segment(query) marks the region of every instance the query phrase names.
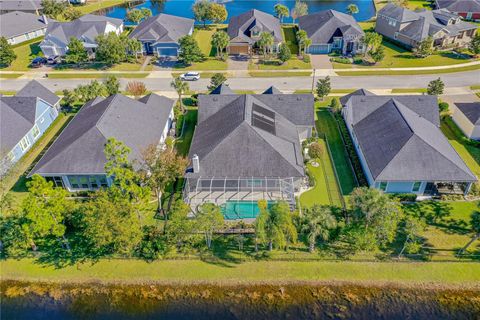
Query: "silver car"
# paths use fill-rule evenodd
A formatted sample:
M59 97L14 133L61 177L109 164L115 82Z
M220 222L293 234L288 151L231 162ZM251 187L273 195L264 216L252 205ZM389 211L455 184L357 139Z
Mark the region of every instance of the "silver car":
M197 72L188 72L180 75L180 79L186 81L196 81L200 79L200 74Z

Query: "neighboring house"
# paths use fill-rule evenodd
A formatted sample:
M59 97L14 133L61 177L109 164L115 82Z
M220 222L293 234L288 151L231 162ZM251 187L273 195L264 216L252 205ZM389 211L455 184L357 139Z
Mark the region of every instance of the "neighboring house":
M227 32L230 38L230 43L227 48L228 54L251 54L262 32L267 32L273 34L274 40L273 51L276 52L279 46L283 41L282 31L279 19L267 13L254 9L253 9L231 18L228 27Z
M189 156L192 161L192 167L186 174L187 181L184 190L184 198L194 211L201 203L210 202L229 207L237 202L247 206L255 206L258 200L263 199L270 201L286 200L295 208L295 194L299 189L305 175L301 141L311 136L314 125L314 99L312 94L245 94L222 93L199 96L198 124L193 137ZM226 217L235 219L230 211Z
M0 13L2 14L15 11L19 11L39 15L42 9L41 0L0 0Z
M458 101L450 104L450 108L452 112L452 118L458 126L468 138L478 140L480 140L480 102L460 102Z
M0 136L1 158L7 156L11 164L17 162L43 134L57 117L58 113L56 106L61 99L34 80L31 82L15 96L0 96ZM3 171L9 168L0 168Z
M299 29L305 30L308 36L312 41L312 45L308 47L307 52L311 54L327 54L336 51L340 52L344 55L349 54L354 54L363 52L364 47L362 41L364 32L353 16L333 10L325 10L308 15L299 17Z
M354 95L349 98L344 107L342 113L368 182L370 186L388 193L412 193L420 195L430 195L442 193L449 193L466 194L477 179L440 130L440 120L437 96L396 96Z
M112 184L111 178L107 177L104 168L106 161L104 150L107 139L112 137L124 143L131 149L130 161L141 160L141 152L152 144L163 144L167 136L173 120L173 109L174 101L165 97L151 94L137 100L118 94L105 98L97 98L86 103L31 171L29 175L38 174L55 183L55 185L63 187L70 191L93 190Z
M161 57L177 57L179 53L179 39L187 35L192 35L194 28L194 21L195 20L162 13L158 15L150 17L140 23L131 33L129 37L139 40L142 44L142 53L147 54L154 54Z
M97 46L95 38L99 35L113 32L118 35L123 32L123 20L109 17L88 14L70 22L57 22L49 23L45 36L45 39L40 43L40 47L43 53L46 57L58 55L63 56L68 52L68 45L72 37L76 38L83 42L84 48L92 54Z
M13 11L5 14L0 15L0 37L5 37L9 43L13 45L21 43L44 35L49 22L56 22L53 20L49 20L45 15L39 16L34 14L17 11Z
M480 20L480 0L435 0L435 5L437 9L445 9L455 14L459 15L468 20Z
M442 49L467 46L476 33L477 25L463 21L461 17L444 9L436 10L429 10L413 11L395 5L390 3L380 10L377 15L375 31L380 34L410 49L418 46L420 42L431 36L434 41L433 46L438 49Z

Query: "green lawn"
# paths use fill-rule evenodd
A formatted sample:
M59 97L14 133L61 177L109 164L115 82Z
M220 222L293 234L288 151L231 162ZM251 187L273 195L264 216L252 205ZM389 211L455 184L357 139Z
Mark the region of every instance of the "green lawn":
M148 72L126 73L106 73L108 72L102 73L80 73L82 72L74 73L70 73L54 72L52 73L48 73L48 78L55 79L72 79L95 78L106 78L111 75L115 75L118 78L146 78L149 74Z
M367 71L369 70L361 71L334 71L340 76L363 76L386 75L409 75L432 74L436 74L453 73L480 70L480 65L474 65L472 66L460 67L444 69L434 70L411 70L413 71L407 70L393 71L389 70L381 71Z
M227 70L228 66L227 62L225 61L219 60L215 58L209 58L204 61L196 63L193 63L193 64L189 66L185 66L180 63L176 64L173 69L179 69L188 71L189 70L201 71L204 70Z
M229 283L256 281L278 282L283 281L350 281L370 283L378 283L391 282L406 284L432 283L437 284L456 284L471 285L480 281L480 272L478 272L478 263L425 263L377 262L373 263L365 262L345 262L312 261L308 262L264 261L239 263L215 262L195 260L174 260L146 262L139 260L102 259L95 263L80 263L58 269L52 266L46 266L29 259L14 260L8 259L0 262L2 280L17 279L22 280L68 282L107 281L121 282L122 281L146 283L156 281L174 282L211 281Z
M288 46L292 54L293 55L294 55L298 54L299 50L296 37L297 27L298 26L292 25L283 25L282 28L283 37L285 42Z
M0 73L0 78L3 79L15 79L23 75L22 73Z
M427 91L427 89L425 88L396 88L391 90L391 93L426 93Z
M183 156L187 156L189 151L190 145L193 137L194 131L197 121L197 116L198 112L196 108L189 108L185 116L184 114L185 124L185 128L182 136L176 140L176 147L179 154Z
M207 29L199 28L195 29L194 33L193 35L199 46L201 50L206 57L214 57L216 53L216 49L212 47L211 39L213 34L218 30L214 27L210 27Z
M40 49L39 45L43 38L44 37L33 39L24 43L18 45L14 47L14 51L17 57L10 66L0 70L19 71L26 71L30 70L29 65L34 58L40 56L44 56Z
M424 9L432 9L432 2L428 0L409 0L408 3L407 7L411 10Z
M89 4L77 6L78 9L84 14L90 13L98 10L103 9L128 2L130 0L89 0L88 3Z
M288 71L281 72L277 72L257 71L252 71L254 70L248 72L251 77L307 77L311 76L311 72L309 71L300 71L286 72Z

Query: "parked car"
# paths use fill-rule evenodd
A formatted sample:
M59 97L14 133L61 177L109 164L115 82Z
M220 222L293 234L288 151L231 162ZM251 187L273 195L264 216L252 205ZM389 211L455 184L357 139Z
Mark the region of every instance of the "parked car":
M200 74L197 72L189 72L180 75L180 79L186 81L196 81L200 79Z
M52 65L56 64L61 62L61 57L57 55L53 56L48 57L47 62L47 64Z
M46 59L42 57L37 57L32 60L31 65L32 68L39 68L43 66L46 62Z

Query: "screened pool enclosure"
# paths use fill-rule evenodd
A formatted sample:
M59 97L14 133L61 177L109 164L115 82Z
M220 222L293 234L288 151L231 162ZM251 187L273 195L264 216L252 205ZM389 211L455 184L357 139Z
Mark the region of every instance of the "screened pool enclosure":
M192 210L196 210L199 205L210 202L222 207L226 219L232 219L255 218L258 213L258 208L255 206L258 200L267 200L269 203L282 200L288 202L293 210L295 206L295 189L294 178L214 178L200 178L187 178L184 187L184 201L190 205Z

